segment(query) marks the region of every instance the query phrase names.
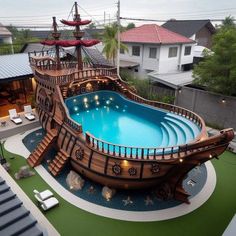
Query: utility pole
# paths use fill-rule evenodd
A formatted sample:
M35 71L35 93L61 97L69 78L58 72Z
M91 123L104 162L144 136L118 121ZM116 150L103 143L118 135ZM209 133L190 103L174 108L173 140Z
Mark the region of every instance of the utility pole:
M118 7L117 14L117 28L118 26L117 33L117 39L118 43L117 54L117 74L119 77L120 71L120 0L118 0L117 7Z
M104 10L104 26L105 28L106 20L106 12Z

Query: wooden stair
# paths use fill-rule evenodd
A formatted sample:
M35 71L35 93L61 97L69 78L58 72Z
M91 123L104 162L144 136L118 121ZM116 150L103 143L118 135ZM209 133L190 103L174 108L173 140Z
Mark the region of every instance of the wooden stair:
M49 170L53 176L57 176L63 168L67 161L68 161L69 157L69 155L61 149L60 149L53 160L50 163L48 167Z
M120 91L124 93L128 91L127 90L118 80L115 80L114 82L117 87Z
M50 147L55 140L57 136L57 131L53 129L46 133L46 134L44 137L33 152L30 155L27 160L28 164L32 167L34 167L40 164L44 156L47 152Z

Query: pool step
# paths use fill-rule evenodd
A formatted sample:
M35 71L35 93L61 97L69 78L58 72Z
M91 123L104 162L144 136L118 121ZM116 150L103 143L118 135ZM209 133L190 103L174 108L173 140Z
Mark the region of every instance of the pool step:
M175 115L176 114L169 113L168 116L173 119L173 118L176 119L187 127L188 127L188 128L192 134L193 137L196 137L200 132L199 127L192 121L191 121L188 119L184 117Z
M181 143L178 144L182 144L187 143L193 140L195 136L194 137L194 133L192 129L188 124L183 121L182 122L178 119L177 119L170 117L166 117L166 120L168 120L168 122L173 122L178 127L182 130L185 136L185 141Z
M54 130L50 130L52 131L47 132L43 139L41 141L37 146L35 150L31 153L27 160L28 164L32 167L34 167L40 164L44 156L47 152L51 146L52 144L55 140L57 136L57 132Z
M69 156L66 152L61 149L60 149L53 160L50 163L48 167L49 170L53 176L54 176L58 175L65 165L69 158Z
M185 133L189 133L189 130L181 123L174 119L171 119L167 117L165 117L166 122L172 126L176 133L177 137L177 141L176 145L183 144L187 142L185 141L192 138L192 137L187 139L186 136L188 137L188 134Z
M176 135L177 139L176 138L176 143L174 145L184 144L186 140L186 138L184 130L182 129L183 128L174 122L176 121L166 120L167 122L172 128Z
M167 130L164 126L160 126L162 133L162 142L160 146L161 147L166 147L168 145L169 135L168 131Z
M164 122L161 122L161 125L167 130L168 136L168 145L166 146L172 146L176 145L177 141L177 137L175 132L172 126L171 127L168 123Z

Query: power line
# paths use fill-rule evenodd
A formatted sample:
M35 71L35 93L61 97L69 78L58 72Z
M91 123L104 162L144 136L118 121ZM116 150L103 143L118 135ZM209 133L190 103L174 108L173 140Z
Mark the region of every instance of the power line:
M125 20L141 21L146 21L161 22L166 22L169 20L151 19L137 18L124 17L120 17L120 19ZM225 19L207 19L205 20L216 21L222 21ZM233 21L236 21L236 19L233 19Z

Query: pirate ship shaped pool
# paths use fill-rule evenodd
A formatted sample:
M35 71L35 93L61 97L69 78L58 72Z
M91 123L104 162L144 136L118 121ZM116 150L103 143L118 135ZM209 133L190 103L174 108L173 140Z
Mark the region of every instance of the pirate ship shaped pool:
M69 161L73 169L90 179L106 186L125 189L155 187L157 194L164 199L174 198L184 202L188 202L188 195L182 187L182 181L191 169L223 153L234 136L233 128L220 131L216 136L208 137L203 119L195 113L180 107L159 102L147 100L137 95L134 89L122 80L114 68L103 68L96 65L90 65L82 62L81 51L82 46L91 46L97 44L98 40L82 40L83 34L79 26L89 24L91 21L82 21L75 2L75 13L73 21L61 20L63 24L75 26L75 40L69 41L60 40L55 18L53 22L54 31L52 35L54 39L41 42L46 45L55 45L56 57L53 58L46 52L29 54L30 64L34 73L37 84L36 91L36 98L37 110L41 124L46 131L46 135L29 157L27 161L33 167L40 164L49 149L53 146L58 151L47 167L53 176L59 175L65 165ZM187 119L199 127L199 134L192 142L182 145L163 147L129 147L106 142L95 137L87 132L83 134L82 126L71 118L65 103L65 99L76 95L85 94L102 90L114 91L127 99L154 109L160 109ZM59 46L75 46L77 53L77 62L60 61Z

